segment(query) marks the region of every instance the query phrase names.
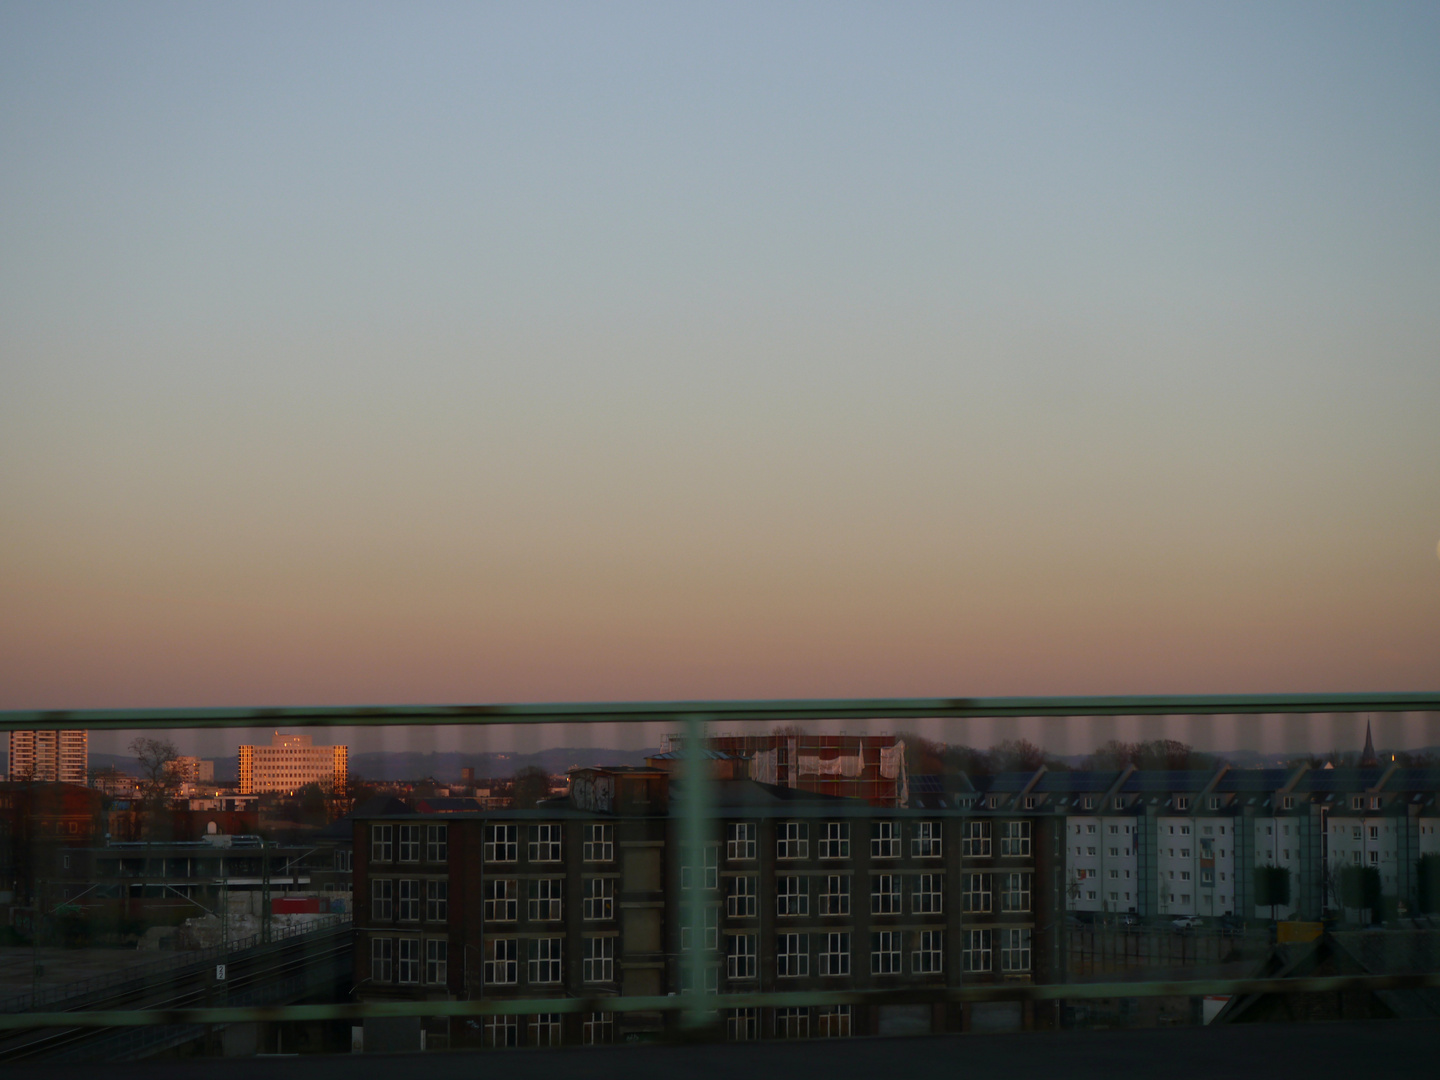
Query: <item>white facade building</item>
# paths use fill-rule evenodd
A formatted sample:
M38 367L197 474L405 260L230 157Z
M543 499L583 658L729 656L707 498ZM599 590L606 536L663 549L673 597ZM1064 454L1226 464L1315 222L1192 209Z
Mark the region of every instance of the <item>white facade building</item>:
M8 780L15 781L59 782L83 785L87 783L88 765L88 730L36 731L10 731L8 753Z
M313 783L342 790L348 780L348 748L344 745L315 746L309 735L287 735L276 732L269 746L242 745L238 749L239 795L256 794L270 792L292 794L300 788Z

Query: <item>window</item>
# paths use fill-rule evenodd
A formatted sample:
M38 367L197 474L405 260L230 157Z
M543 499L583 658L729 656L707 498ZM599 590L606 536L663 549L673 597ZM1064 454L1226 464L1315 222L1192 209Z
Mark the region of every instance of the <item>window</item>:
M1117 796L1113 798L1113 809L1118 810L1123 809L1125 804L1124 796Z
M1295 800L1293 795L1287 795L1282 797L1282 809L1287 810L1292 810L1294 807Z
M1028 872L1010 872L1002 875L1002 912L1013 913L1031 911L1031 884L1032 874Z
M1180 871L1180 877L1182 881L1187 881L1191 879L1191 871ZM1288 858L1288 852L1287 855Z
M821 976L848 976L850 972L850 934L846 932L833 932L822 935L822 950L819 955Z
M585 1045L607 1045L613 1040L613 1023L612 1014L601 1012L586 1013L582 1028L582 1040Z
M1381 798L1378 796L1371 796L1369 800L1369 809L1374 810L1379 810L1381 807Z
M432 824L426 826L426 861L434 863L448 862L448 826L444 824Z
M614 879L602 877L589 877L584 879L583 919L589 921L613 919L613 905Z
M1005 928L1000 931L1002 936L1001 959L1001 972L1013 974L1029 973L1031 965L1031 930L1027 928Z
M757 913L757 875L738 875L729 879L729 887L727 895L727 916L733 918L743 918L754 917Z
M372 825L371 832L371 861L376 862L387 863L393 861L393 826L388 824Z
M819 855L820 859L848 859L850 855L850 823L841 821L823 822Z
M559 921L562 916L561 912L563 889L563 878L545 878L528 881L527 918L532 921Z
M1024 809L1035 809L1038 804L1038 797L1031 795L1026 795L1024 798Z
M991 823L987 821L971 821L962 823L962 857L989 857L991 853Z
M1000 856L1029 856L1031 852L1031 821L1008 821L1002 823L1001 847Z
M426 956L425 961L425 983L431 985L445 985L448 980L448 940L432 938L425 941Z
M1214 870L1211 868L1202 868L1200 872L1200 881L1203 886L1213 886L1214 882Z
M1119 853L1119 849L1113 846L1109 848L1109 855L1112 857L1118 857Z
M1353 796L1351 800L1351 808L1354 810L1359 810L1363 809L1363 796Z
M1189 810L1190 800L1188 796L1176 796L1175 801L1175 806L1177 810L1184 811Z
M726 1018L727 1028L727 1038L731 1041L748 1041L757 1039L759 1035L758 1009L754 1008L728 1009Z
M399 938L398 946L397 981L402 984L416 984L419 980L419 962L420 940L413 938Z
M874 832L871 839L871 858L882 859L897 858L900 853L899 829L894 821L875 821L873 825Z
M485 1042L486 1046L494 1048L516 1047L517 1043L517 1026L516 1017L512 1015L487 1017L484 1024Z
M608 824L591 824L584 827L583 859L587 862L613 862L613 827ZM595 1014L609 1017L609 1014Z
M1378 826L1372 825L1367 827L1370 840L1377 840L1379 836L1379 831Z
M587 983L608 982L613 981L614 937L585 937L582 970L583 981Z
M718 844L705 846L703 853L704 862L703 871L704 889L718 889L718 874L719 848ZM692 865L681 865L681 889L688 889L692 887Z
M394 881L387 879L371 879L371 919L377 921L390 921L393 917L393 893Z
M1191 835L1191 827L1188 825L1182 825L1180 828L1181 835Z
M378 983L390 983L393 978L392 962L393 946L394 939L377 937L371 939L371 981Z
M1369 857L1369 863L1372 865L1378 865L1378 852L1373 850L1368 853Z
M942 823L937 821L916 822L912 843L912 856L919 858L938 858L942 856Z
M1086 810L1091 810L1094 806L1094 798L1090 796L1085 796L1082 800L1082 808Z
M445 922L448 918L448 882L440 880L431 880L426 882L426 920L430 922Z
M802 1039L809 1037L809 1009L802 1007L777 1008L775 1015L776 1037L782 1039Z
M809 914L808 897L808 878L797 876L780 876L776 880L777 916L805 916Z
M777 976L783 978L809 976L808 934L783 933L777 935Z
M820 1008L817 1018L817 1035L822 1038L842 1038L851 1036L851 1025L852 1007L848 1005L840 1006L824 1006Z
M780 823L777 827L777 843L776 856L778 860L808 858L808 826L802 822L790 821Z
M901 974L901 931L882 931L871 934L871 974Z
M902 910L900 876L893 874L871 875L871 913L885 915L900 914Z
M912 974L940 974L943 970L943 931L935 930L924 930L917 933L915 939L916 947L912 953Z
M420 910L420 884L419 880L403 879L399 881L398 912L399 921L413 922L419 920Z
M982 873L966 873L963 877L963 911L973 913L989 913L992 909L992 875L988 872Z
M848 916L850 912L850 875L828 875L823 878L823 890L820 896L820 916Z
M732 979L755 979L756 973L757 935L753 934L730 934L726 936L727 952L727 978Z
M530 1045L537 1046L555 1046L561 1044L561 1018L559 1013L545 1013L532 1015L529 1023Z
M398 826L399 838L399 862L418 862L420 857L421 831L421 826L417 824L403 825Z
M718 947L718 908L706 906L703 910L705 949L712 950ZM681 926L681 950L689 950L691 941L690 926Z
M754 859L756 855L755 825L751 823L728 823L727 828L727 859L732 861Z
M505 825L486 825L483 858L488 862L515 862L518 858L517 825L511 824Z
M1221 801L1220 797L1216 796L1211 796L1208 801L1209 810L1216 810L1220 809Z
M342 872L351 872L352 868L352 851L345 849L341 849L337 848L334 853L334 870Z
M912 913L917 914L938 915L943 913L943 876L938 873L928 873L915 876L912 888Z
M531 939L528 944L528 981L532 984L554 984L562 981L562 938L556 937Z
M530 837L528 847L528 858L530 862L559 862L561 858L561 826L557 824L540 824L530 826Z
M964 931L964 938L962 954L962 969L967 972L985 973L992 970L992 929L972 929Z
M518 882L513 879L497 879L491 878L484 883L484 917L487 922L506 922L515 921L518 917Z

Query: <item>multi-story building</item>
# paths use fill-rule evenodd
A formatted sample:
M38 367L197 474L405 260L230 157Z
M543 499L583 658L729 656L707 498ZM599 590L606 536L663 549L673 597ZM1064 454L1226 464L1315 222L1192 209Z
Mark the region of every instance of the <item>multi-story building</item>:
M8 780L15 781L59 782L84 785L87 781L88 765L88 730L37 731L10 731L8 750Z
M593 997L666 994L687 988L690 951L701 949L704 990L729 992L916 987L1044 978L1054 962L1053 922L1041 913L1060 909L1059 838L1053 812L1015 807L875 808L864 802L747 780L715 780L717 827L702 853L683 854L665 768L575 770L569 797L534 809L438 814L355 814L356 997L392 999ZM1049 1020L1012 1004L735 1008L722 1017L728 1036L738 1039L994 1027L997 1008L1012 1026ZM475 1025L429 1021L427 1043L499 1045L599 1042L654 1035L672 1021L659 1014L597 1012L489 1018ZM692 928L684 915L699 889L702 921Z
M1344 866L1365 866L1376 871L1378 892L1397 910L1420 904L1420 859L1440 853L1440 833L1436 833L1440 772L1391 766L1387 768L1309 768L1237 770L1224 765L1210 771L1097 771L1006 773L972 780L983 806L1046 810L1063 815L1065 904L1070 912L1132 914L1144 918L1236 916L1245 919L1318 919L1326 912L1340 912L1355 921L1370 916L1343 904L1338 883Z
M167 771L183 783L192 784L214 783L214 761L190 756L180 756L167 763Z
M269 746L241 745L238 749L238 792L243 795L271 792L291 794L308 784L313 783L343 791L348 777L348 749L345 745L315 746L309 735L289 735L276 732Z
M862 799L875 806L904 806L910 801L905 742L895 735L837 735L800 732L778 732L769 734L710 736L705 742L709 749L748 760L748 778L761 782L821 794ZM662 752L678 750L684 742L680 736L667 736Z

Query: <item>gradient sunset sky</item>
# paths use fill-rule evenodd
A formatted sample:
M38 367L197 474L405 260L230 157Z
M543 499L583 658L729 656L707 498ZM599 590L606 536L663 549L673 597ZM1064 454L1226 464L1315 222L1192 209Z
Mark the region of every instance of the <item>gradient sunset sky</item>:
M0 3L0 709L786 697L1435 690L1440 671L1440 5L1418 4L150 4Z

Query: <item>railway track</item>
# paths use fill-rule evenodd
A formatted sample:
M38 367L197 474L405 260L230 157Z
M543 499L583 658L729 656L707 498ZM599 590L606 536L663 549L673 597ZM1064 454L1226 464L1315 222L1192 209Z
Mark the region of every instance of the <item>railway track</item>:
M160 1009L223 1005L280 1004L306 995L340 974L352 962L352 937L349 925L267 946L229 962L223 990L216 991L209 968L189 973L176 984L123 989L111 994L102 994L69 1011L80 1012L95 1009ZM205 1028L194 1024L183 1027L159 1026L111 1031L89 1028L21 1028L0 1039L0 1062L15 1063L48 1060L136 1060L205 1035Z

